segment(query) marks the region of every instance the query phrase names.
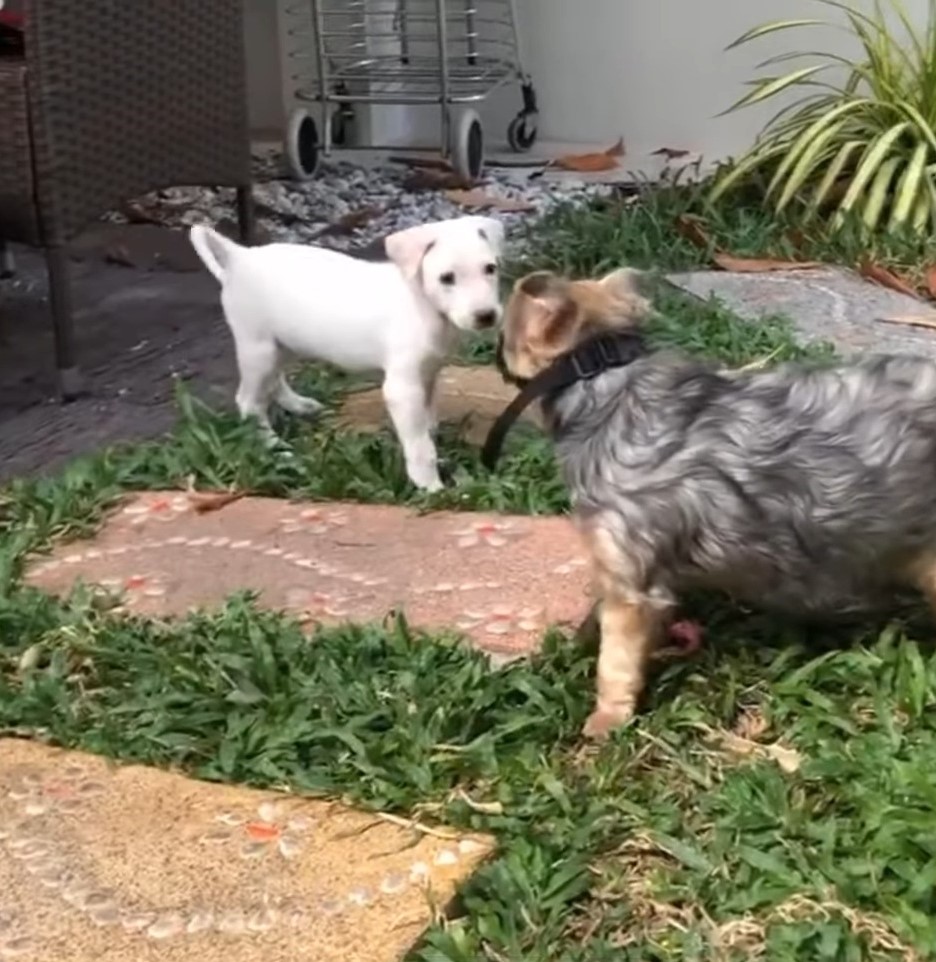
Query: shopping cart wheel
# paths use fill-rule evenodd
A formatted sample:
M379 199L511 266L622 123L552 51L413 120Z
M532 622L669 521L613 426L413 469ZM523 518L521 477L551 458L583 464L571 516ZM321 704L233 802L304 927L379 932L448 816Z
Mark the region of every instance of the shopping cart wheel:
M470 181L480 179L484 165L484 139L482 123L479 114L471 109L465 109L452 128L452 138L449 148L452 166L458 174Z
M522 111L508 124L507 137L509 146L514 152L522 153L531 149L537 138L538 133L535 115L529 115Z
M319 167L321 156L319 136L316 123L305 108L298 108L293 111L288 124L285 148L290 171L297 180L306 180L315 176Z

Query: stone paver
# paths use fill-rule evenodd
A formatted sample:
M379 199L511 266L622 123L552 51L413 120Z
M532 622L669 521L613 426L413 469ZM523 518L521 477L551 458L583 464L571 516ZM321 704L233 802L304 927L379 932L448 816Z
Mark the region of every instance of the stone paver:
M399 507L333 503L292 503L276 499L244 498L215 511L198 514L182 492L149 492L134 497L117 511L94 540L59 546L49 558L36 559L26 575L29 582L54 592L66 592L78 579L124 595L126 607L141 615L181 614L194 607L215 606L233 592L249 588L258 591L262 604L291 611L308 624L380 620L392 611L403 610L411 624L428 629L453 629L502 659L535 651L547 626L578 627L590 609L585 551L571 522L564 517L526 517L443 512L421 515Z
M492 851L491 839L442 831L443 837L424 835L338 804L191 780L181 776L139 766L116 767L94 756L65 752L28 742L6 739L0 745L0 959L33 962L281 962L382 962L400 958L416 941L439 907L449 903L458 884Z
M881 323L878 318L932 313L932 308L919 300L874 284L846 269L822 269L750 274L706 271L669 275L669 280L682 290L705 299L714 295L740 316L755 320L767 315L786 315L806 339L832 342L846 356L864 352L936 354L936 333L921 328Z
M440 374L436 392L436 405L439 422L463 424L463 435L470 443L482 444L495 420L515 396L517 389L505 383L494 367L480 367L448 366ZM346 398L339 415L339 421L357 430L374 431L390 423L380 388L353 393ZM533 424L541 424L539 408L534 405L527 409L521 417Z

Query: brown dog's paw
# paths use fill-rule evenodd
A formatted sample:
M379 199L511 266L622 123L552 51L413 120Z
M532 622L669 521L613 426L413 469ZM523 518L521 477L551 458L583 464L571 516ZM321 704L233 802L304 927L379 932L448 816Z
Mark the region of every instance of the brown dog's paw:
M624 726L630 721L634 713L634 709L612 712L596 709L588 718L583 729L583 734L585 738L598 741L607 739L615 730Z

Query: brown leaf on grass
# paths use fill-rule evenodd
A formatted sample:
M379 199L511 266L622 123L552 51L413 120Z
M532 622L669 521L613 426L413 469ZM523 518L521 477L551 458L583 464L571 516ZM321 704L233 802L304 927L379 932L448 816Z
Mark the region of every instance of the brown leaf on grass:
M127 267L135 267L137 266L127 247L121 244L115 244L107 249L104 254L104 258L105 262Z
M662 147L652 152L651 156L662 156L667 161L681 158L689 155L690 151L686 149L679 149L666 147Z
M799 229L795 228L788 231L786 235L787 239L794 250L800 253L806 247L806 235Z
M148 209L144 207L139 203L135 201L128 201L120 206L120 212L125 216L129 223L134 224L162 225L165 221L160 215L157 208Z
M802 757L796 750L783 745L778 742L764 745L728 732L722 732L721 737L723 745L732 753L742 756L767 758L777 763L781 770L789 774L795 773L801 767Z
M504 812L504 807L502 803L498 801L488 801L490 802L477 801L472 798L463 790L460 789L456 791L456 796L462 800L472 811L482 814L491 815L502 815Z
M936 265L932 265L926 270L925 279L926 287L930 297L936 299Z
M733 734L743 739L756 742L768 729L768 722L759 708L752 707L741 710L733 727Z
M364 226L377 217L381 216L385 212L382 208L375 206L367 206L357 210L351 211L320 231L318 236L350 234L356 229Z
M709 246L709 238L703 226L703 221L699 218L690 214L683 214L676 218L676 228L679 233L697 247L704 249Z
M890 316L878 318L877 320L884 323L918 327L936 330L936 311L929 314L914 314Z
M198 514L202 514L219 510L245 496L246 492L233 490L202 492L195 490L193 477L189 477L186 486L186 497L193 510Z
M505 212L528 212L537 210L536 205L528 201L489 194L478 188L468 190L451 190L445 191L446 198L462 207L474 210L492 209Z
M800 270L817 268L823 266L819 263L810 261L790 261L768 258L752 258L738 257L721 252L716 252L713 256L713 262L723 270L736 273L759 273L786 270Z
M589 173L606 171L614 169L619 166L618 158L625 156L625 147L622 137L616 143L604 151L565 155L558 158L554 161L555 166L571 171L583 173Z
M860 275L882 286L915 298L918 297L916 290L901 276L890 270L865 258L859 265Z

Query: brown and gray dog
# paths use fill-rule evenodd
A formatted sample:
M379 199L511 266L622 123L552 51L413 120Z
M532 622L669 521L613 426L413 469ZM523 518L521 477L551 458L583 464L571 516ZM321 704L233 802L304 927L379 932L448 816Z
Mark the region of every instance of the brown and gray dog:
M572 499L576 520L592 556L600 613L597 705L585 733L599 738L631 718L644 685L646 665L684 588L719 589L740 600L792 613L835 615L857 613L886 602L896 589L911 585L936 605L936 363L923 358L886 356L841 366L782 365L770 370L724 371L674 353L648 351L635 327L651 311L629 272L616 272L601 281L572 282L544 272L517 281L506 311L497 360L506 378L522 385L597 335L616 330L630 346L631 360L544 397L543 410Z

